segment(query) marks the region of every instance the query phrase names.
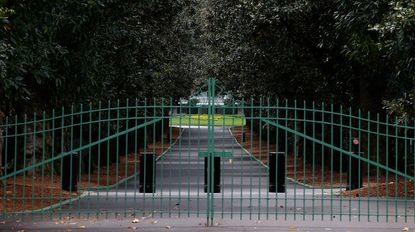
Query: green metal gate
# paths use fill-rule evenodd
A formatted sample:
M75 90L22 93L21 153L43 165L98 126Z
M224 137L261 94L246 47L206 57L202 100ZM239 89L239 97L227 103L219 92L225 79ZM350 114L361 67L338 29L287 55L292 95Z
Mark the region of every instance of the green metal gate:
M223 91L214 79L209 79L188 99L140 99L82 104L29 116L8 116L2 123L2 163L0 217L5 220L18 218L31 219L39 217L61 218L71 216L91 218L121 217L205 217L209 226L216 218L255 219L338 220L415 221L414 169L415 165L415 122L329 104L265 98L236 99Z

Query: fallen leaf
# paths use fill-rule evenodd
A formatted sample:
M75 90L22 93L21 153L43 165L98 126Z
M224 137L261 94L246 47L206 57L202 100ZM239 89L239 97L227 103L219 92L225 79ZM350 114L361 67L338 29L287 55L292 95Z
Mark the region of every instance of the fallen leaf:
M409 231L409 228L407 227L405 227L401 230L404 232Z
M139 223L140 221L140 220L136 218L131 222L134 223Z
M158 222L159 221L155 220L150 223L152 224L157 224Z
M171 226L166 226L165 228L170 230L171 228Z
M84 229L87 227L83 225L81 225L77 227Z
M134 227L129 226L128 229L136 230L138 228L134 226Z
M298 227L294 225L290 225L289 227L289 231L298 231Z

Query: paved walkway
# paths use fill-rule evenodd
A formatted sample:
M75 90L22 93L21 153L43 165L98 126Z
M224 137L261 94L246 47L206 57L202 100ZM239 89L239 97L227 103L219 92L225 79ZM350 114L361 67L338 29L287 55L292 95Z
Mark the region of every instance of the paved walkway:
M241 148L234 140L228 129L223 127L216 127L214 131L215 151L225 151L234 153L233 158L222 158L221 163L221 193L214 193L214 215L217 226L209 229L225 231L242 230L250 231L259 228L270 231L279 228L283 231L320 231L339 226L349 229L335 231L364 231L357 228L376 228L379 232L391 228L397 229L405 225L405 213L412 216L406 219L414 225L414 201L405 202L397 200L358 198L340 199L336 194L340 189L311 189L289 182L286 193L269 193L267 169ZM115 228L129 230L140 226L151 231L179 228L183 231L205 231L207 195L204 191L204 158L198 157L199 151L207 151L208 139L207 128L186 128L183 132L182 137L156 165L156 193L143 194L138 192L138 177L122 184L112 190L92 191L83 194L82 198L54 211L56 215L68 219L80 217L75 224L69 224L68 220L64 223L51 224L48 219L43 219L31 224L21 224L20 228L28 228L29 225L45 229L70 227L76 230L82 222L89 228L99 228L100 231L111 230ZM389 215L389 221L400 221L392 226L378 226L387 224L385 215ZM145 217L140 225L131 224L131 219ZM102 217L114 218L114 214L123 220L103 220ZM366 222L357 227L348 220L358 223L359 219ZM101 219L95 220L98 211ZM3 227L16 225L5 223ZM374 224L367 221L379 221ZM151 223L157 220L161 223Z
M414 215L414 201L405 201L390 199L351 198L345 199L339 198L337 194L341 189L311 189L288 181L286 193L269 193L267 168L262 165L240 147L234 140L228 129L223 127L215 127L214 132L215 151L225 151L234 153L234 158L222 158L221 163L221 193L214 193L214 211L216 216L238 218L271 218L276 217L283 218L287 215L292 215L296 218L303 218L308 215L314 215L314 218L343 216L341 218L364 218L371 220L378 220L377 214L384 221L387 214L391 222L408 215ZM157 162L156 173L156 193L143 194L138 192L138 177L108 191L97 191L85 193L86 197L65 207L60 212L79 214L93 214L98 211L107 214L116 213L126 215L139 212L163 216L204 215L207 209L207 195L204 191L204 159L198 156L199 151L208 151L208 131L206 127L196 128L185 128L181 138L162 159ZM367 215L375 215L368 219Z

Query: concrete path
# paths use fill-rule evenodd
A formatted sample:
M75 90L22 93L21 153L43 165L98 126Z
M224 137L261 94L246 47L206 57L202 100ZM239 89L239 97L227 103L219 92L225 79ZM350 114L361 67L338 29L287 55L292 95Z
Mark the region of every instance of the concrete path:
M83 218L79 219L47 220L31 222L17 222L13 221L0 224L0 231L7 231L26 232L31 231L35 232L44 231L60 231L65 232L80 231L87 232L103 231L107 232L124 231L128 232L135 231L176 231L181 232L226 231L230 232L243 231L251 232L254 231L265 231L269 232L280 231L326 232L324 231L343 232L403 232L401 231L415 232L415 226L414 222L401 223L369 222L359 222L356 220L349 221L347 220L342 222L326 220L325 221L317 220L313 221L309 220L300 220L294 221L289 218L286 220L256 220L220 219L214 220L214 227L206 227L204 218L188 217L180 218L175 217L171 218L149 218L139 219L138 223L133 223L134 218L110 219L87 219Z
M341 229L336 231L368 231L368 228L377 228L376 232L404 228L406 224L413 225L415 221L414 214L414 202L391 199L350 198L342 199L336 195L341 189L310 189L291 182L287 183L287 193L268 193L268 170L239 146L235 141L227 128L217 126L214 131L215 151L233 152L233 158L222 158L221 163L221 193L214 193L214 215L216 227L207 229L204 225L207 211L207 195L204 191L204 158L198 156L199 152L208 150L208 128L195 128L185 128L180 139L163 158L158 161L156 167L156 192L144 194L138 191L138 177L121 184L116 188L108 190L86 192L81 199L54 210L54 224L47 219L40 219L36 222L3 224L1 227L20 225L14 228L26 228L30 226L53 230L62 228L83 229L78 226L82 223L88 228L95 228L102 231L115 229L126 230L142 227L146 230L153 231L180 228L180 231L201 231L210 230L231 231L235 230L250 231L259 228L265 231L321 231L331 228ZM142 218L142 223L138 225L130 223L135 218ZM386 220L390 222L398 221L400 223L389 225ZM357 227L348 221L359 222ZM106 220L115 216L121 219ZM68 224L74 220L77 224ZM151 223L157 219L159 223Z
M380 219L394 221L407 215L414 215L414 201L404 201L397 199L339 198L338 193L341 189L311 189L291 182L287 182L287 191L283 193L268 193L268 170L239 146L235 141L227 128L223 127L215 127L214 132L215 151L225 151L233 153L233 158L222 158L221 163L221 193L214 193L214 215L222 217L242 218L283 218L287 215L292 215L296 218L303 218L308 215L314 215L314 218L329 217L356 218L364 218L371 220L378 220L377 214ZM204 158L197 156L199 152L208 150L208 131L206 127L202 128L185 128L181 138L162 159L157 162L156 169L156 192L144 194L138 192L138 177L108 191L97 191L85 193L86 197L63 208L60 212L76 214L92 215L98 211L105 215L112 214L119 214L128 215L132 214L170 216L196 215L200 216L207 213L207 195L204 191ZM367 215L373 215L369 219Z

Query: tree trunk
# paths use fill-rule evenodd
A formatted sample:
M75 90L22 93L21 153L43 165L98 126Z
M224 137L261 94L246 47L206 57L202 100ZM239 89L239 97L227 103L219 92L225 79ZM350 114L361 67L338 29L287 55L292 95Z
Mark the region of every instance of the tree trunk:
M362 109L362 113L366 114L368 110L374 114L382 112L382 97L385 90L386 83L382 77L367 77L371 74L367 74L366 78L361 76L360 81L359 91L360 107Z

